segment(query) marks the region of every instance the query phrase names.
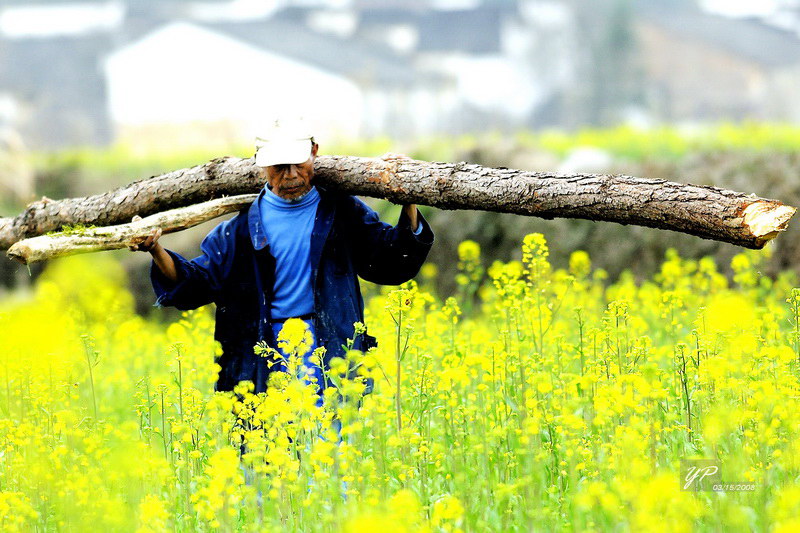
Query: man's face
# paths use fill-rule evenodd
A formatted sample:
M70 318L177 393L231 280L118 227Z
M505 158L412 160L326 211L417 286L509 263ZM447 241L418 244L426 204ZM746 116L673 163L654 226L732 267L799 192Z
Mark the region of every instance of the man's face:
M285 199L293 199L303 195L311 189L314 172L314 162L318 148L318 144L309 145L311 148L308 161L298 164L285 164L262 167L266 174L267 180L271 187L272 192Z

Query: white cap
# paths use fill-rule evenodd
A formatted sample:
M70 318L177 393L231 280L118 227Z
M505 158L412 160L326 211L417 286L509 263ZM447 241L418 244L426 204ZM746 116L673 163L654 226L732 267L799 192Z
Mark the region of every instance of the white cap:
M263 167L281 164L299 164L308 160L311 156L313 137L302 116L288 119L279 118L274 120L255 140L256 147L255 164Z

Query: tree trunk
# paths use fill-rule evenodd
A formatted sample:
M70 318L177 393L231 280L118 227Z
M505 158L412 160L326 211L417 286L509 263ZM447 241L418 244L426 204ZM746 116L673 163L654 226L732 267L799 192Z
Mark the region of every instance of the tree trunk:
M226 196L257 193L264 183L251 159L221 158L192 168L178 170L132 183L109 192L90 197L59 200L44 199L32 203L17 217L0 219L0 249L6 249L19 240L57 230L66 225L83 225L106 226L128 223L136 215L144 217L166 210L187 206Z
M709 186L685 185L664 180L608 175L580 174L564 175L485 167L463 163L434 163L405 159L384 160L341 156L321 156L315 162L315 182L349 194L384 198L396 203L416 203L444 209L482 210L536 216L548 219L563 217L632 224L677 231L758 250L785 229L796 209L780 202ZM33 203L17 217L0 219L0 249L6 249L19 240L56 230L65 225L113 225L129 222L134 215L147 216L161 211L207 201L224 196L257 193L264 184L264 178L252 159L221 158L202 165L157 176L96 196L55 201L45 199Z
M165 211L130 223L104 227L82 228L50 235L45 235L21 240L11 246L7 253L9 257L26 264L62 256L84 253L127 248L141 243L157 228L161 228L164 234L186 229L220 216L246 207L256 199L257 195L240 195L210 201L186 207Z

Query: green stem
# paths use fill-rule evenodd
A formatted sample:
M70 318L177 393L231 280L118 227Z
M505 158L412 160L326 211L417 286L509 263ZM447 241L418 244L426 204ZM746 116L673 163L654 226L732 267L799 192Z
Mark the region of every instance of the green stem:
M395 403L398 435L402 430L401 391L401 338L403 311L402 308L402 296L398 295L399 302L398 315L398 319L396 327L396 401Z
M84 344L85 352L89 374L92 396L94 419L97 420L97 409L95 389L93 377L93 365L91 359L91 351L92 353L91 345L87 337L84 337Z

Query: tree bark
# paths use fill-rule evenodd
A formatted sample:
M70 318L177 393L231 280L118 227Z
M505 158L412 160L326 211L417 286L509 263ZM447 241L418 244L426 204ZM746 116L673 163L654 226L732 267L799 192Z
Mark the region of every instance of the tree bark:
M7 253L9 257L25 264L68 255L126 248L142 243L156 228L161 228L164 234L186 229L220 216L247 207L256 199L257 195L240 195L213 200L199 204L158 213L130 223L104 227L83 228L76 230L24 239L11 246Z
M489 168L463 163L435 163L405 159L388 160L339 156L321 156L315 162L315 182L349 194L382 198L398 203L415 203L445 209L481 210L535 216L548 219L560 217L631 224L676 231L754 249L761 248L785 229L796 209L776 201L709 186L686 185L659 179L648 179L617 175L576 174L569 175ZM17 217L0 220L0 249L6 249L19 240L55 230L66 224L111 225L126 223L135 215L145 216L168 209L200 203L227 195L254 194L263 187L265 179L252 159L220 158L205 164L157 176L96 196L55 201L45 199L33 203Z

